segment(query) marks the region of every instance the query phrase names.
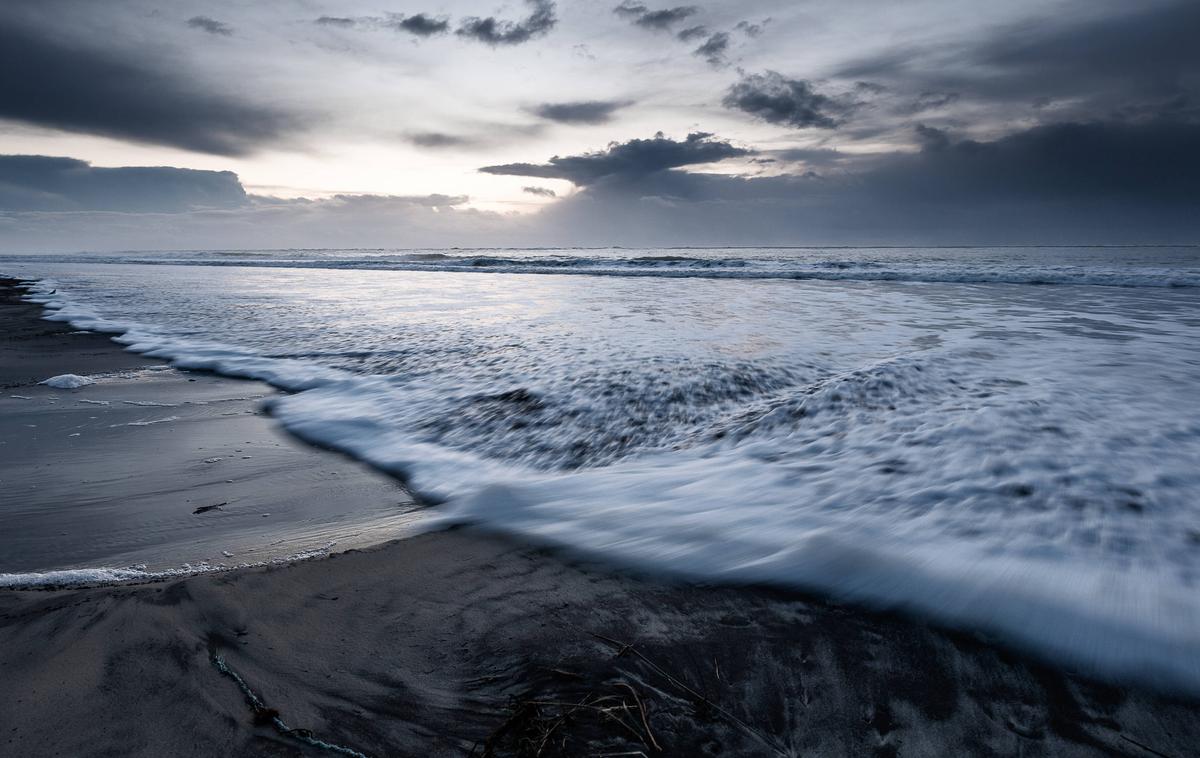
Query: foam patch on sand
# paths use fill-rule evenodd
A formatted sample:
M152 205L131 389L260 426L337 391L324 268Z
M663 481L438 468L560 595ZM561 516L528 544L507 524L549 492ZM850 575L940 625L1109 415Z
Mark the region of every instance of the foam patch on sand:
M77 389L89 385L94 384L95 380L89 377L73 374L62 374L43 380L39 384L58 389Z

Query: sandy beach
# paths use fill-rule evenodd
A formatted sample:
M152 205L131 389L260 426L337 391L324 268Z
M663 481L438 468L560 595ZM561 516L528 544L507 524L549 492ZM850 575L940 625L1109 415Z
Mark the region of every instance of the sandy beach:
M912 618L849 607L770 588L699 585L647 577L468 527L339 552L305 561L126 585L0 591L0 753L17 756L304 755L858 755L1188 756L1200 745L1200 703L1180 693L1157 692L1136 684L1095 681L970 634L939 629ZM397 483L341 456L301 445L283 435L257 406L271 391L265 385L170 369L124 351L106 337L39 320L41 308L22 302L12 281L0 297L0 378L5 439L0 527L13 547L0 558L0 572L39 570L38 553L52 549L55 535L10 536L62 498L79 498L78 519L128 519L131 533L162 520L196 560L219 556L221 546L291 508L300 521L348 509L389 514L398 530L418 506ZM66 372L92 375L142 372L139 399L172 407L118 403L129 386L114 383L92 408L72 407L36 382ZM155 413L187 417L171 423L129 427ZM201 452L228 465L220 474L195 462ZM89 416L98 416L94 434L68 437ZM86 539L72 543L79 565L88 565Z

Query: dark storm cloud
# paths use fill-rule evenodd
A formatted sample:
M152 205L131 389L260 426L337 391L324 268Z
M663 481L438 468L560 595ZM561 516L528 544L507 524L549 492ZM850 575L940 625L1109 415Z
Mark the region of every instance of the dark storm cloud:
M664 171L642 174L625 183L599 182L549 208L544 222L584 240L620 244L1037 244L1194 243L1200 226L1195 218L1195 198L1200 196L1200 123L1093 123L1044 125L989 142L957 141L941 130L925 129L923 151L867 156L826 156L832 165L799 174L755 177Z
M1179 1L1120 5L1098 18L1080 19L1077 15L1065 14L1049 18L1038 18L988 31L983 37L923 48L903 47L847 64L837 72L839 76L878 79L898 90L916 94L914 113L943 94L956 93L965 101L988 103L1003 108L1058 105L1058 118L1096 119L1171 116L1200 117L1200 47L1195 40L1195 30L1200 27L1200 2Z
M622 101L578 101L576 102L552 103L541 104L531 109L534 114L542 118L560 123L575 124L598 124L610 121L614 112L628 104Z
M884 193L890 188L905 195L954 204L1018 200L1025 197L1037 202L1106 201L1120 199L1130 213L1137 213L1150 204L1192 203L1200 194L1200 125L1172 123L1127 124L1094 122L1053 124L1037 127L990 142L953 141L947 133L919 125L925 150L919 156L899 156L872 173Z
M706 37L709 33L707 27L703 25L692 26L677 32L676 37L683 42L689 42Z
M631 0L626 0L614 8L614 13L631 20L638 26L657 31L664 31L676 24L696 14L699 10L694 6L678 6L664 9L652 10L645 5Z
M261 104L251 104L208 89L182 75L159 67L147 55L96 49L69 43L52 33L17 24L0 23L0 117L46 127L179 147L195 151L226 155L244 155L266 144L275 144L303 126L302 119Z
M462 37L479 41L492 46L521 44L547 33L556 25L555 3L550 0L525 0L532 9L530 15L518 22L499 20L494 17L470 17L463 20L455 33Z
M853 108L852 104L844 100L817 92L810 81L789 79L774 71L767 71L761 74L746 74L736 83L730 87L722 101L723 106L729 109L742 111L767 122L801 128L837 128Z
M417 36L428 37L447 33L450 23L447 17L435 17L422 13L407 16L399 15L389 16L384 25L391 28L408 32Z
M552 189L536 186L522 186L522 191L529 194L542 197L553 198L557 197L557 193Z
M187 21L187 26L191 28L200 30L210 34L226 36L231 36L233 32L232 27L224 23L206 16L194 16Z
M591 185L602 179L618 181L632 180L678 167L716 162L728 158L750 155L751 151L735 147L728 142L711 139L712 135L704 133L691 133L682 141L669 140L660 132L650 139L638 139L610 145L607 150L575 156L553 157L545 164L518 163L483 167L481 173L564 179L581 186Z
M0 157L0 211L109 211L171 213L207 208L235 208L247 204L247 196L235 173L224 171L204 171L165 167L140 167L98 168L79 160L59 157L10 155Z
M725 57L730 41L729 33L723 32L718 32L713 34L701 45L693 51L694 55L704 58L711 66L722 66L727 64Z

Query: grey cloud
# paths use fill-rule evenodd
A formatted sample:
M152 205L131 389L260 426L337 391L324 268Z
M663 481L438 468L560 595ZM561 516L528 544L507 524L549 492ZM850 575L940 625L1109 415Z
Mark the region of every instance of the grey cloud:
M633 0L623 0L623 2L614 8L613 12L618 15L628 18L635 19L639 18L649 10L644 4L638 3Z
M736 147L725 141L715 140L708 133L691 133L682 141L669 140L660 132L650 139L636 139L623 143L612 143L607 150L575 156L553 157L545 164L518 163L482 167L479 171L491 174L563 179L580 186L592 185L602 180L621 182L684 166L711 163L734 157L750 155L751 151Z
M848 155L834 149L822 148L784 148L786 149L762 152L779 160L789 162L801 162L808 165L821 166L833 165L848 159Z
M737 23L734 28L737 31L743 32L747 37L755 38L761 35L765 30L766 26L770 24L773 19L769 17L757 23L753 23L744 20Z
M664 9L652 10L645 5L631 0L626 0L614 8L614 13L631 20L638 26L657 31L667 30L674 25L696 14L699 10L694 6L678 6Z
M552 189L536 186L522 186L522 191L529 194L542 197L553 198L557 197L557 193Z
M206 208L234 208L247 204L247 196L236 175L228 171L205 171L166 167L138 167L98 168L80 160L58 157L10 155L0 157L0 211L107 211L173 213Z
M418 146L429 148L436 148L457 147L471 145L476 141L472 138L458 135L436 132L423 132L408 135L409 141Z
M469 199L464 195L389 196L383 195L340 195L325 199L286 199L250 196L247 203L235 207L164 213L123 210L116 212L105 210L40 211L0 210L0 249L25 251L132 250L141 249L318 247L399 245L413 247L443 247L449 239L466 246L515 244L514 234L524 229L525 219L461 207Z
M194 16L187 21L187 26L211 34L226 36L231 36L233 32L233 28L226 24L206 16Z
M392 15L383 23L390 28L404 31L422 37L428 37L447 33L450 25L448 17L435 17L422 13L407 16L401 15Z
M391 208L398 205L417 206L433 208L445 208L463 205L469 201L469 195L453 195L437 194L409 196L362 194L337 194L327 201L315 201L304 199L298 201L307 204L316 204L332 202L345 206L353 206L361 209L372 208ZM283 200L281 204L289 204L297 201Z
M924 150L934 150L934 151L947 149L952 143L949 133L943 130L920 123L913 127L918 141Z
M619 101L577 101L575 102L551 103L541 104L532 109L533 113L542 118L560 123L575 124L598 124L610 121L614 112L629 103Z
M390 13L385 16L365 16L351 17L321 16L313 22L318 25L339 28L356 28L366 30L386 29L405 32L420 37L429 37L447 33L451 25L448 17L437 17L424 13L408 15L397 13Z
M722 66L727 64L725 56L730 43L729 33L723 32L718 32L713 34L701 45L693 51L694 55L704 58L711 66Z
M729 109L742 111L767 122L801 128L835 128L843 122L854 106L848 101L817 92L810 81L789 79L774 71L767 71L761 74L745 74L740 81L730 87L722 101L723 106Z
M951 105L960 99L960 94L956 92L927 92L920 92L909 104L900 108L901 112L912 114L922 113L931 110L941 109Z
M683 29L676 34L677 39L685 42L689 42L706 37L709 33L707 27L703 25L698 25Z
M494 17L470 17L463 20L455 33L462 37L479 41L492 46L521 44L547 33L556 25L555 3L550 0L525 0L531 7L531 15L518 22L499 20Z
M69 43L53 33L14 23L3 23L0 32L0 117L40 126L166 145L221 155L244 155L267 143L274 146L304 127L307 119L263 104L244 102L160 66L146 53L102 50Z

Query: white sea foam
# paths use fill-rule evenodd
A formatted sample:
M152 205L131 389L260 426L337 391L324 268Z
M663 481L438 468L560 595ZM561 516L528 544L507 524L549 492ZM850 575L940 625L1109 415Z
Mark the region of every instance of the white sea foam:
M157 570L151 570L143 565L116 568L110 567L88 567L39 572L0 573L0 588L13 589L40 589L94 585L125 584L141 583L166 580L195 575L283 564L327 556L336 544L332 542L323 546L268 560L236 563L218 563L204 562ZM233 557L233 553L222 551L224 558Z
M948 623L986 630L1088 669L1200 690L1200 530L1194 493L1200 489L1200 304L1189 289L813 283L787 281L465 276L457 274L247 269L211 284L212 269L128 267L127 281L77 279L80 290L104 303L112 318L56 295L41 295L55 319L119 334L118 341L180 365L263 379L296 393L275 400L271 412L290 432L395 473L439 506L429 525L470 521L644 566L700 577L779 584L926 614ZM1114 258L1074 277L1081 282L1107 267L1131 277L1148 275ZM152 304L132 295L151 290Z
M73 374L62 374L43 380L39 384L58 389L77 389L95 383L94 379L84 376Z
M178 416L173 415L156 419L148 419L125 423L123 426L133 426L137 427L148 426L163 423L168 423L176 421L181 418Z

